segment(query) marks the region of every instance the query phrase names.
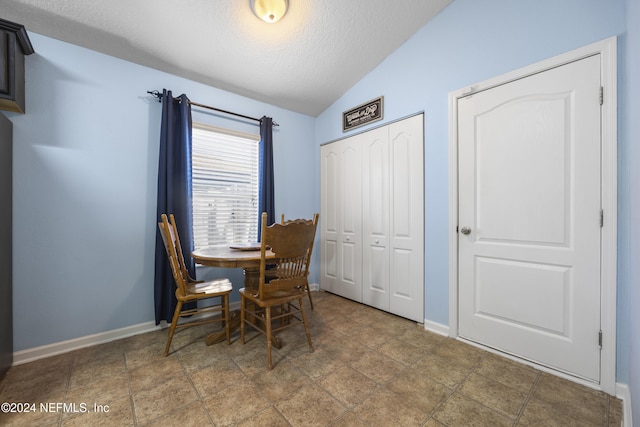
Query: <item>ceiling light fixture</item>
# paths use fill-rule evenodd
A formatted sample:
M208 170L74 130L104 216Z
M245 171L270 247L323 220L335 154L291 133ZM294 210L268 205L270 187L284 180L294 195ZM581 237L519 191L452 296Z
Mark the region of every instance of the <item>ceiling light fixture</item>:
M286 13L288 9L288 0L250 0L251 8L255 15L262 20L268 23L274 23L280 20Z

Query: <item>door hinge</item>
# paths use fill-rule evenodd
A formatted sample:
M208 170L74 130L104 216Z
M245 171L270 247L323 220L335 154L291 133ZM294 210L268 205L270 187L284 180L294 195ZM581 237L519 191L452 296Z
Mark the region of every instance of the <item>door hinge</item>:
M603 339L603 335L602 330L600 330L598 336L598 343L600 348L602 348Z
M599 101L600 105L603 105L604 101L604 90L603 86L600 87L599 96Z
M604 225L604 212L602 208L600 211L600 227L602 228Z

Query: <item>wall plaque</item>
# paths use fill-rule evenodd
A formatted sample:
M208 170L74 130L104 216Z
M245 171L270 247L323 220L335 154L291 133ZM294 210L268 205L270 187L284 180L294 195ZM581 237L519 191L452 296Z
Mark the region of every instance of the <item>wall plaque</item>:
M383 119L383 96L382 96L349 110L343 112L343 132L345 132L363 125Z

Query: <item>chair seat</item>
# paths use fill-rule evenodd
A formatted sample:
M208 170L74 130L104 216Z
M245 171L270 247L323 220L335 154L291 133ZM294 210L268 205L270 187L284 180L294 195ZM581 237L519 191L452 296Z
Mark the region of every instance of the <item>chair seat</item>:
M201 282L195 282L187 284L187 290L188 294L217 294L232 291L232 284L229 279L224 278L209 281Z
M248 299L260 307L272 306L284 303L298 299L306 295L305 290L301 288L291 292L287 292L283 291L274 293L268 297L260 299L258 295L258 289L247 290L246 288L241 288L239 291L241 295Z

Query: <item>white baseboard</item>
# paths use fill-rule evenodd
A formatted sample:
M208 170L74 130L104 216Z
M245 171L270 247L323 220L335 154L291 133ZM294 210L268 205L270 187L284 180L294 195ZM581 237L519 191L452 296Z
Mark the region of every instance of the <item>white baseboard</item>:
M446 325L430 321L429 321L425 319L424 322L424 327L425 329L437 334L449 337L449 327Z
M317 283L313 283L309 284L309 290L312 291L319 291L320 289L320 285Z
M56 343L49 344L19 351L13 353L13 365L18 365L57 355L92 346L102 344L136 335L163 329L168 327L167 322L161 321L160 325L155 326L155 321L150 321L139 324L113 330L103 332ZM234 302L230 304L230 310L240 310L240 302ZM213 315L208 313L200 316L193 316L189 320L196 320L201 317L205 318Z
M627 384L616 383L616 397L622 400L623 404L623 418L622 427L633 427L632 414L632 410L630 390Z
M143 323L122 328L90 335L56 343L46 345L18 351L13 353L13 365L18 365L57 355L69 352L75 350L101 344L136 335L153 331L160 329L162 325L156 326L154 321Z

